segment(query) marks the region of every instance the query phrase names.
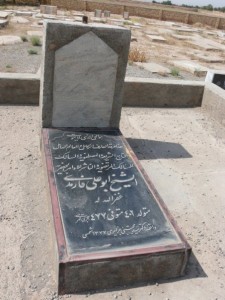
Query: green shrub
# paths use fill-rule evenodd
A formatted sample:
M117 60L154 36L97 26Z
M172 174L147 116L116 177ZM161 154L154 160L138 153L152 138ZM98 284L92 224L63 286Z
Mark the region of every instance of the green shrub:
M31 42L33 46L41 46L42 45L41 42L40 38L37 36L32 36L31 38Z
M174 67L171 69L171 75L177 77L181 74L180 73L179 69L178 69Z
M38 54L37 50L33 49L29 49L28 52L30 55L34 55Z

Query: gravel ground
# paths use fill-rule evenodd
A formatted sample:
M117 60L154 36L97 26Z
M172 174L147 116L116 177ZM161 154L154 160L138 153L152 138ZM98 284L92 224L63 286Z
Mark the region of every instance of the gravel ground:
M36 73L38 70L40 66L41 58L41 54L42 48L40 47L34 47L28 42L24 42L24 43L12 45L8 45L0 46L0 72L26 73ZM29 49L34 49L36 50L38 54L36 55L30 55L28 52Z

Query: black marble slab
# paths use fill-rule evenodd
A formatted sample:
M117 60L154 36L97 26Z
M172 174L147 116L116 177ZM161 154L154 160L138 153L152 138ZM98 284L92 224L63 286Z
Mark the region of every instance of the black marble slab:
M128 249L151 246L164 246L179 243L180 239L168 219L155 199L136 163L118 131L77 131L48 129L49 149L51 155L62 221L68 250L70 254L98 252L113 250L121 248Z
M223 74L215 74L213 78L213 83L225 90L225 75Z

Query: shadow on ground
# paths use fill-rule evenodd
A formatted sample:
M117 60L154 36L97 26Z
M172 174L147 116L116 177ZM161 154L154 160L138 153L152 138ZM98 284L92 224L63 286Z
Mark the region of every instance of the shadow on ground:
M171 159L190 158L192 157L190 153L181 145L177 143L166 142L158 141L143 139L137 139L127 138L127 140L131 147L134 152L139 160L152 159Z

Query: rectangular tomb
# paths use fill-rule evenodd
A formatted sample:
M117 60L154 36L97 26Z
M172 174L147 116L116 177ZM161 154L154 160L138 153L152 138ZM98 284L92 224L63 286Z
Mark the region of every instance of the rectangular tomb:
M162 278L167 278L179 276L183 274L190 252L190 248L149 179L145 174L137 159L126 141L118 130L58 129L49 128L42 131L44 155L51 196L51 201L58 256L58 280L59 294L89 291L143 283Z

